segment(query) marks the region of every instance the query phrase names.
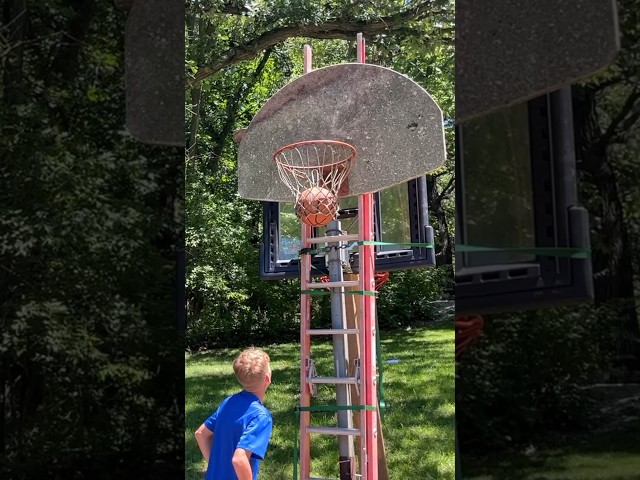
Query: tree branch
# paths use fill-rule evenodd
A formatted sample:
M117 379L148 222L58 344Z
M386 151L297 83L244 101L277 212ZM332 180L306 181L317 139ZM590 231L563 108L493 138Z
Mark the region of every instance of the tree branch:
M381 17L372 22L359 20L355 21L331 20L318 25L287 26L268 31L245 45L232 47L208 65L201 67L193 78L188 80L186 86L187 90L204 79L229 66L245 60L251 60L264 50L292 37L303 37L321 39L341 39L350 40L355 35L360 32L368 36L374 36L382 34L392 34L405 29L407 22L421 19L434 12L431 5L424 3L416 7L387 17Z
M442 201L445 197L451 193L455 184L455 178L456 177L452 176L447 184L443 189L439 195L434 199L435 204L440 205Z
M640 99L640 91L634 89L632 93L628 97L618 114L610 123L606 130L600 137L598 140L598 146L603 147L610 143L610 142L615 136L620 134L620 128L621 124L625 128L629 128L637 119L637 117L628 125L629 115L636 106L636 102Z
M246 96L254 87L260 79L268 60L272 52L272 48L268 48L264 54L259 64L256 68L249 82L241 86L233 97L227 104L226 120L221 132L217 136L219 140L209 159L208 168L210 172L216 171L219 165L219 161L225 148L227 137L232 133L234 124L236 121L237 111L239 106Z
M628 137L629 131L636 123L640 118L640 110L636 110L634 113L628 116L617 131L615 135L610 139L609 144L617 143L621 144L626 142Z

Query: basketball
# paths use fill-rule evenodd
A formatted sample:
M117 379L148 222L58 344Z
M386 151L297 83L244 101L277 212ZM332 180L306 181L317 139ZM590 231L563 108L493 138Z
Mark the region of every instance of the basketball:
M338 202L336 197L329 189L318 187L312 187L302 191L296 203L296 213L299 219L304 223L315 227L326 225L334 219L338 210Z

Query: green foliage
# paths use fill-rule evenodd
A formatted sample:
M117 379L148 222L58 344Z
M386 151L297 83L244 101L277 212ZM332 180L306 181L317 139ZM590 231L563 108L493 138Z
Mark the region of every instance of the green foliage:
M391 478L452 480L454 476L454 443L455 431L453 322L446 321L423 328L385 334L381 337L383 361L394 359L401 361L391 364L384 363L383 380L386 404L382 420L388 467ZM260 477L271 480L289 480L293 478L293 447L298 435L298 424L294 409L297 404L299 385L299 347L292 342L278 345L264 345L272 360L273 379L265 398L265 404L273 413L274 427L268 452L260 468ZM237 391L239 387L230 366L237 351L227 348L186 356L185 404L186 410L185 427L186 479L199 480L205 463L195 441L193 433L212 412L224 397ZM313 440L312 474L337 479L337 446L335 438L318 436ZM333 369L333 353L330 341L314 340L313 350L319 374L325 374ZM315 405L335 403L335 393L331 386L320 386L318 396L313 399ZM336 421L332 418L316 413L312 419L314 426Z
M1 91L5 106L0 111L0 158L0 196L3 214L0 223L0 327L0 386L3 414L1 478L112 478L127 472L142 478L159 472L158 466L180 462L181 438L174 433L183 420L174 403L181 397L181 385L175 383L182 346L176 337L175 312L175 248L179 227L174 210L178 210L181 150L142 146L124 133L124 17L110 2L97 1L88 10L62 6L56 1L30 2L26 11L5 10L16 25L28 20L29 28L10 38L0 26L0 39L9 41Z
M314 54L314 68L355 60L355 34L346 33L346 28L367 28L384 18L390 20L414 11L407 21L391 25L388 29L367 37L367 61L393 68L413 78L430 92L443 109L447 120L447 145L449 157L446 168L431 179L433 198L440 197L430 218L437 231L449 234L437 241L439 249L447 241L450 245L454 229L453 174L453 130L450 125L454 115L453 2L446 0L407 6L403 1L369 1L356 5L349 1L329 1L322 5L306 0L267 0L254 3L209 1L189 3L186 34L186 74L189 79L213 65L221 65L198 83L191 92L200 95L200 102L187 102L185 132L195 141L189 146L186 170L186 232L188 317L187 344L191 350L219 345L240 345L257 339L278 341L297 337L299 330L299 286L297 281L265 282L258 278L259 247L262 240L262 209L259 202L244 201L237 196L236 146L232 140L232 132L247 125L269 97L286 84L303 73L302 48L305 43L311 44ZM435 318L431 300L441 298L446 272L439 270L395 273L379 300L382 328L395 328ZM317 322L330 325L329 299L324 297L313 301ZM311 38L281 33L290 26L314 32ZM284 214L285 228L299 232L297 217ZM256 48L273 35L281 35L271 48ZM249 52L237 62L237 52ZM389 234L400 232L397 224Z
M419 325L442 319L442 306L434 301L445 299L447 295L444 292L452 280L452 269L450 264L441 267L426 269L420 269L392 272L388 281L381 289L377 305L378 324L381 329L390 329L407 327L413 325Z
M624 303L614 302L595 308L589 305L572 308L552 309L485 318L485 329L474 345L465 352L457 368L456 390L458 410L458 424L464 448L479 452L520 445L550 431L580 428L588 423L589 402L578 387L601 378L608 367L613 348L612 321L627 307Z

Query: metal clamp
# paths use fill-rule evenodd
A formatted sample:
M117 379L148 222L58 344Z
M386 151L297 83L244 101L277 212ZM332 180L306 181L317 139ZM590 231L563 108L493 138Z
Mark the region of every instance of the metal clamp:
M317 374L315 366L315 361L310 358L306 358L306 367L305 367L307 374L307 384L311 395L316 397L317 393L317 385L311 382L313 378L317 377Z

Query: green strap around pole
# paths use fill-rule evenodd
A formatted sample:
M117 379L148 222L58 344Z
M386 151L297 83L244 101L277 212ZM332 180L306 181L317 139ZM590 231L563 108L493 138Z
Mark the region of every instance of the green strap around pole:
M434 243L406 242L386 242L369 240L367 241L362 241L354 242L358 245L380 245L384 246L395 245L399 245L416 247L429 248L434 248Z
M331 295L332 292L324 290L300 290L301 293L310 295L319 296ZM350 295L358 295L373 296L377 296L378 292L374 291L345 291L339 293ZM332 288L331 286L326 288Z
M352 243L352 245L378 245L385 246L398 245L415 247L428 248L434 248L434 243L422 243L400 242L387 242L368 240L366 241L357 241ZM312 255L320 254L326 252L330 247L319 248L321 249L311 248L304 248L299 251L299 255L309 254Z
M369 405L351 405L339 406L325 405L323 406L312 406L306 407L298 406L295 408L296 416L296 438L294 443L293 462L293 480L298 480L298 472L297 472L299 460L299 416L301 411L318 412L334 412L347 410L354 411L366 410L373 411L377 411L377 407Z
M459 253L494 253L498 252L507 253L527 253L539 256L566 257L580 259L586 259L590 258L590 249L582 247L495 247L474 245L462 244L455 244L455 251ZM434 248L434 243L392 242L372 241L361 241L353 242L357 245L397 245L426 248ZM300 254L317 254L322 253L327 249L310 249L301 249Z

